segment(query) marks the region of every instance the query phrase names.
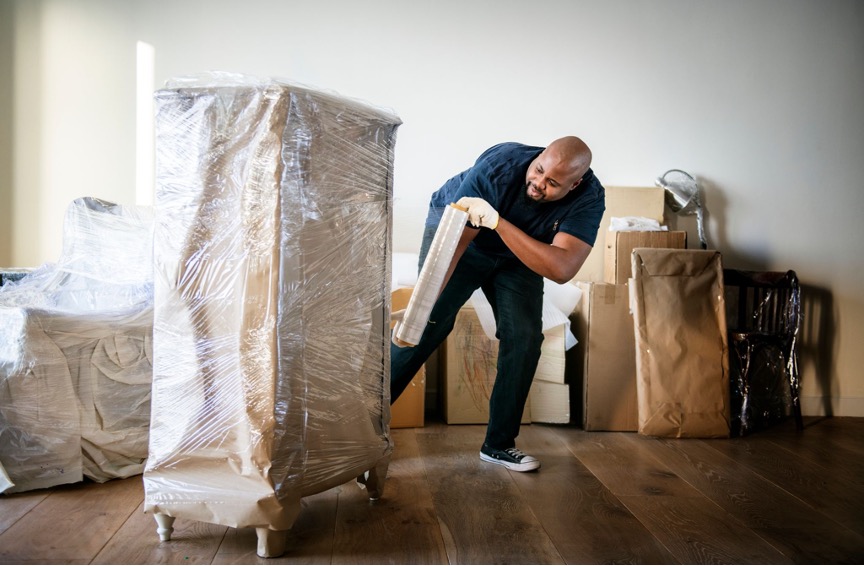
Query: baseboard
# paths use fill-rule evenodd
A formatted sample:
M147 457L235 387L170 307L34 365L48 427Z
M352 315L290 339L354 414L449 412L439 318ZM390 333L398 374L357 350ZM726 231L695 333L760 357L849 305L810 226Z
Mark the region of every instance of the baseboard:
M831 398L811 396L801 396L802 415L811 416L864 417L864 397L831 397Z

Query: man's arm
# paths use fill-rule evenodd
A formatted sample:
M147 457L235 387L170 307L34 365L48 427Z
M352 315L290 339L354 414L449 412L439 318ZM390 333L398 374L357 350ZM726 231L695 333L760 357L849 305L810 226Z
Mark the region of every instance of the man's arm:
M494 230L498 233L504 243L522 262L536 273L560 284L566 283L574 277L590 253L592 246L572 235L562 232L556 234L550 245L535 239L508 221L502 218L490 204L481 198L463 197L456 203L468 209L469 220L473 226L479 226Z
M533 238L505 219L500 217L496 230L502 240L515 255L528 267L540 275L560 284L568 282L574 277L583 264L592 249L590 245L572 235L562 232L556 234L551 244L544 243Z

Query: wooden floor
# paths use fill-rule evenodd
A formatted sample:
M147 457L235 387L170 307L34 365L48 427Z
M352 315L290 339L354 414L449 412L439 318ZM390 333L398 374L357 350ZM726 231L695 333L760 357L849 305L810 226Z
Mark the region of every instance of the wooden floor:
M394 430L395 451L383 499L372 503L353 481L304 500L302 513L288 535L289 551L279 559L258 559L254 530L229 528L177 519L173 541L159 543L152 516L144 514L141 477L98 484L86 483L0 497L0 562L20 564L488 564L616 563L755 564L858 564L864 562L864 418L808 419L801 434L790 423L737 440L670 440L649 438L632 433L588 433L572 426L524 425L518 446L542 459L542 470L522 475L479 460L478 453L485 426L431 424L421 429Z

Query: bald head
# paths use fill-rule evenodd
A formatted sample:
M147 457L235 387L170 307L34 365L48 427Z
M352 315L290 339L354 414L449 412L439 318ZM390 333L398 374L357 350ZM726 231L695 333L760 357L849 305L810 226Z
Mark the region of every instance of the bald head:
M547 147L546 151L551 152L561 164L567 166L579 180L585 174L590 166L592 158L592 154L590 149L584 141L575 136L567 136L555 140Z
M567 136L555 140L547 146L529 166L526 176L526 195L531 199L537 202L548 202L561 199L578 186L591 164L592 156L590 149L580 138L573 136Z

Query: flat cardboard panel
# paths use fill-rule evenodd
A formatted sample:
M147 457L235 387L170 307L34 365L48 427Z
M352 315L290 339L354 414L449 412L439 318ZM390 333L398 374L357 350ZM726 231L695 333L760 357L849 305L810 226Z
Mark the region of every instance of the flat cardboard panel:
M439 369L442 376L444 399L444 419L449 424L484 424L488 422L489 414L489 401L497 370L498 342L487 337L473 308L467 303L457 315L453 330L442 345L442 359L443 367ZM531 423L530 401L528 401L523 414L522 423Z
M529 398L531 417L532 422L562 424L570 423L570 401L569 384L549 382L535 377L531 387Z
M721 255L713 250L680 250L636 248L632 256L633 279L630 286L636 345L637 389L640 434L664 437L728 437L730 432L728 351Z
M400 396L398 400L391 405L391 418L390 429L421 427L425 426L425 401L426 379L426 369L424 364ZM399 288L391 292L391 312L405 309L410 299L413 288Z
M541 354L534 380L541 380L553 383L561 384L565 384L565 353L566 341L565 336L566 328L563 324L544 331L544 339L541 349Z
M599 283L581 282L577 284L583 291L580 303L573 317L578 339L576 360L577 378L583 390L583 403L582 424L585 431L636 431L638 426L635 351L633 323L629 310L629 299L628 286Z
M606 186L606 209L601 220L595 244L590 254L574 279L578 281L589 281L600 282L604 281L604 261L605 245L612 217L639 216L656 220L662 224L664 223L664 189L657 187L610 187Z
M636 248L662 248L687 249L687 231L616 231L607 233L605 249L604 282L615 284L625 284L632 275L631 260L632 250Z
M417 373L396 402L391 405L391 416L390 429L425 427L425 398L426 378L425 365Z

